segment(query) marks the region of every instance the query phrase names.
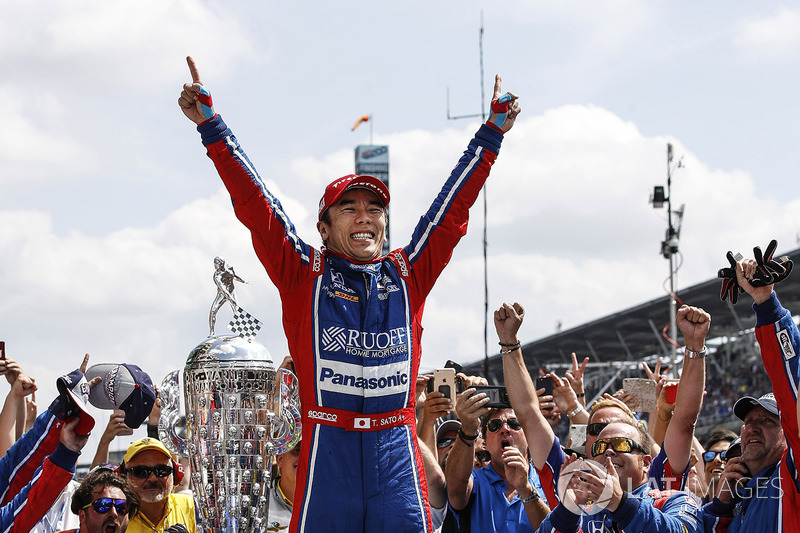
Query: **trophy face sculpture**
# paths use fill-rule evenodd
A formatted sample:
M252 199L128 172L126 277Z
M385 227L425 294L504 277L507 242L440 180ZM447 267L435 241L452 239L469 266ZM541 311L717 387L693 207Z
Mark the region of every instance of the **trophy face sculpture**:
M172 452L189 457L191 466L191 484L200 518L198 526L208 532L266 532L272 461L273 456L288 451L299 442L301 429L299 400L296 377L288 370L276 369L271 356L264 346L252 340L261 324L237 305L233 292L233 279L243 282L221 258L215 258L218 294L211 308L210 336L195 347L189 355L182 373L182 390L185 403L185 437L181 434L182 424L180 411L181 371L173 371L163 381L161 390L162 414L159 423L159 437ZM229 327L240 334L234 336L218 336L213 332L217 312L227 300L234 311L234 318Z

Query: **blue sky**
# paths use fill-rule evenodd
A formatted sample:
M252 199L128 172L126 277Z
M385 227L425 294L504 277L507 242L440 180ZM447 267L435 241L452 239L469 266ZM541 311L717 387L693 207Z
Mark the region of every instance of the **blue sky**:
M678 287L712 278L728 249L746 251L777 237L780 251L797 248L800 223L798 72L800 53L800 11L789 2L711 2L689 5L651 1L529 2L503 10L488 2L308 2L303 4L256 1L230 3L187 0L36 2L0 0L4 16L0 27L0 251L0 332L10 354L42 385L42 406L52 397L54 376L74 367L86 351L94 362L129 361L141 365L158 381L170 370L182 366L188 351L206 335L207 312L213 298L213 257L223 255L250 284L237 288L240 303L267 323L259 338L279 360L286 351L277 296L256 258L192 126L176 107L180 87L189 77L184 58L192 54L224 117L307 241L317 245L314 210L326 183L352 171L354 145L369 142L369 127L349 131L358 116L371 113L376 143L390 145L394 246L401 246L477 127L476 120L447 121L446 93L454 115L481 112L478 34L483 10L486 93L490 94L494 72L503 74L505 88L520 95L524 113L507 137L488 186L490 306L517 299L529 309L522 333L526 342L552 333L558 320L567 328L661 295L668 265L658 253L667 217L646 202L653 186L666 183L666 142L671 142L686 164L673 175L673 199L686 205ZM431 369L450 359L472 362L483 354L482 215L477 209L466 235L426 307L423 368Z

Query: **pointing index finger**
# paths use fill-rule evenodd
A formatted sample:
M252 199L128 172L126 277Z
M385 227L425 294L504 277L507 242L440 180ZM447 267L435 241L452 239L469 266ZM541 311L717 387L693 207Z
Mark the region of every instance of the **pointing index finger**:
M197 83L203 85L195 62L191 56L187 56L186 60L191 74L193 83Z
M493 95L493 100L495 100L499 99L502 94L502 89L501 87L502 83L502 79L500 75L496 73L495 79Z

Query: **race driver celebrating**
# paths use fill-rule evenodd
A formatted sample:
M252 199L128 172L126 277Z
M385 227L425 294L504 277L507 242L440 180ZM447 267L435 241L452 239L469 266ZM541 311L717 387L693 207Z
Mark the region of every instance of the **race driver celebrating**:
M504 133L511 129L520 110L516 94L502 93L500 75L495 78L492 112L486 124L481 126L430 208L421 218L408 245L382 256L390 192L384 183L371 176L348 175L333 181L326 188L319 205L317 226L324 246L317 250L299 238L280 202L271 194L227 125L214 111L210 93L203 87L195 61L187 57L192 82L184 85L178 102L184 114L196 124L209 155L232 198L236 215L250 231L255 252L281 294L284 329L298 376L303 414L302 444L290 532L361 531L427 532L431 529L424 467L415 436L415 386L420 360L421 319L425 300L467 227L468 211L480 192L500 148Z

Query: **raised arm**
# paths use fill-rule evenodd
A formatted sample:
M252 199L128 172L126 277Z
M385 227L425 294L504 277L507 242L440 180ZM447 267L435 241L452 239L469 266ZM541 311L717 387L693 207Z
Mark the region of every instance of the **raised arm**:
M445 476L447 487L448 500L453 509L457 511L463 510L467 506L473 486L473 479L471 475L474 463L475 443L479 434L480 424L480 416L487 414L489 409L483 406L490 401L484 393L476 393L476 389L470 387L458 394L456 402L456 413L462 425L445 464Z
M512 407L522 425L529 447L533 464L539 470L543 469L554 442L555 436L551 427L541 412L535 386L525 365L517 334L524 318L524 309L519 303L505 303L494 312L494 322L502 350L504 378Z
M6 451L12 446L17 439L15 429L18 409L20 404L24 406L24 398L36 391L36 386L31 378L23 374L19 374L13 383L0 414L0 456L5 455Z
M664 448L673 473L678 474L687 471L690 459L695 426L702 404L705 381L705 339L710 327L711 317L704 309L684 305L677 312L677 323L684 337L686 349L684 355L683 369L679 383L673 414L664 438Z
M295 228L280 202L268 189L258 172L233 133L214 109L210 93L204 86L196 64L190 56L187 60L192 81L183 85L178 101L181 111L196 125L207 154L214 164L231 197L236 216L250 231L255 252L279 291L291 290L310 276L313 268L321 264L321 254L300 239Z
M749 281L754 278L758 264L751 259L737 263L737 279L741 288L753 298L756 315L756 337L760 346L763 364L770 379L777 404L780 411L780 418L787 444L791 449L795 458L800 454L800 438L798 434L797 391L800 381L800 334L789 310L783 308L774 292L773 285L755 286ZM796 484L800 487L800 477L795 467L790 467L790 473ZM787 460L786 465L791 465Z
M516 95L502 92L502 80L498 74L495 81L491 113L487 123L481 126L463 153L437 196L416 225L410 243L403 248L411 268L415 271L418 289L422 297L428 294L442 270L450 260L454 248L467 230L470 209L482 189L499 152L505 133L511 129L521 109Z

